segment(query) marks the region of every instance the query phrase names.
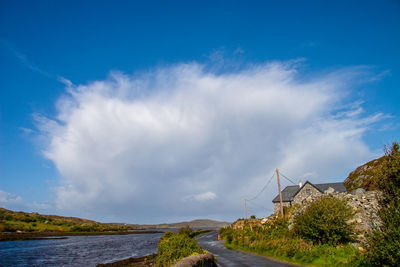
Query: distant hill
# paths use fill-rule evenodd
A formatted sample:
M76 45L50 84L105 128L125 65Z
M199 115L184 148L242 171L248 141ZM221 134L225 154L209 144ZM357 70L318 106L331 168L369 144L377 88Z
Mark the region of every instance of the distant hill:
M345 180L344 183L348 191L351 191L358 188L362 188L366 190L377 190L377 180L381 171L385 167L386 155L377 159L368 162L358 167L352 172L349 175Z
M33 213L21 212L22 211L17 212L2 208L0 208L0 232L14 232L18 231L27 232L95 232L124 231L151 228L179 228L187 226L194 228L218 228L231 224L228 222L223 222L203 219L186 222L182 222L166 224L147 225L116 223L102 223L90 220L74 217L67 217L55 215L45 215L34 212Z
M204 219L197 219L199 220L195 220L184 222L159 224L155 225L142 225L142 227L149 228L179 228L189 226L187 227L194 228L219 228L230 225L232 223L228 222L224 222L212 220Z

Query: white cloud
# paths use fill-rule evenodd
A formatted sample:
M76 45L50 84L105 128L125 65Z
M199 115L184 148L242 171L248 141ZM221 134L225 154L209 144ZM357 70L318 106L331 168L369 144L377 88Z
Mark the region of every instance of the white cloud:
M22 134L28 135L33 133L34 131L32 129L23 127L19 127L19 129L24 133Z
M112 73L108 79L68 88L70 95L62 98L57 102L58 111L56 119L52 120L36 114L39 127L49 144L44 148L44 155L53 162L63 178L56 190L58 208L82 216L106 220L123 220L133 222L175 221L179 218L209 217L219 219L232 220L242 215L242 197L255 195L278 166L295 180L306 179L303 174L312 173L312 182L322 182L344 179L347 172L373 155L361 138L371 123L379 119L381 115L367 116L359 105L344 109L346 96L358 74L357 70L340 71L305 79L292 63L273 62L268 64L254 65L240 71L220 74L205 71L202 65L193 63L158 69L150 73L131 75ZM271 209L271 201L277 191L272 183L259 200ZM259 216L266 215L267 211L258 209ZM188 201L187 195L198 201Z
M73 85L73 84L70 80L65 78L66 77L59 76L58 75L57 80L62 83L68 87L74 86Z
M216 194L213 192L208 191L208 192L203 193L195 195L194 198L199 201L203 201L212 200L216 198Z
M183 201L194 201L192 200L199 201L205 201L214 200L216 198L216 194L213 192L208 191L208 192L201 193L187 196L183 198Z
M54 208L53 210L54 205L50 203L46 203L34 202L29 203L23 200L19 195L7 192L0 189L0 207L16 211L34 212L32 211L47 213L51 211L54 212Z
M12 204L21 203L22 200L20 196L6 192L2 190L0 190L0 205L4 206Z

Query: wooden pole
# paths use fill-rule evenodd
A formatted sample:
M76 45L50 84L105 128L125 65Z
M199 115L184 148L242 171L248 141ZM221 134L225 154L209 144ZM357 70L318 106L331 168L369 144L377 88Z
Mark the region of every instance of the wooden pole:
M283 207L282 196L280 184L279 174L279 170L280 169L276 168L277 178L278 186L280 201L280 208L282 219L284 216L283 211Z

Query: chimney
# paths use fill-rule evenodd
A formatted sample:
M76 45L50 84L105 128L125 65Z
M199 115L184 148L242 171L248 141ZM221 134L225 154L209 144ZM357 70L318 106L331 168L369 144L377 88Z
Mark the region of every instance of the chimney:
M303 187L301 186L303 185L301 179L299 182L299 188Z

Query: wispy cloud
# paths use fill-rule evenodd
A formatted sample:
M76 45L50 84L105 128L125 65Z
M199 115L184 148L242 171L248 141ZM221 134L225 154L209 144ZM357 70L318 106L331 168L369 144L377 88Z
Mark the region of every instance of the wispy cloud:
M237 47L234 52L235 56L237 54L241 54L245 53L245 50L240 47Z
M299 46L306 48L313 48L317 46L317 43L313 41L307 41L309 42L305 42L301 43L301 45Z
M208 192L201 193L187 196L183 198L183 201L206 201L213 200L217 197L215 193L213 192L208 191Z
M17 211L34 212L32 211L38 212L42 212L47 213L54 210L55 205L52 203L29 202L29 203L23 200L19 195L10 193L2 190L0 188L0 207Z
M27 56L19 51L12 43L6 40L2 39L0 39L0 44L1 44L11 52L24 66L38 73L47 77L52 77L52 75L48 72L43 70L36 65L36 64L29 60Z
M0 203L2 206L5 205L20 203L21 203L22 200L20 196L6 192L2 190L0 190Z
M0 39L0 44L5 48L11 52L19 61L20 63L29 69L39 74L49 78L58 80L60 82L69 86L73 85L72 84L69 80L58 75L55 75L41 68L28 58L27 55L19 51L15 45L11 42L3 39Z
M29 135L35 132L33 131L35 130L29 129L31 128L20 127L19 128L25 135Z
M203 193L195 195L194 198L199 201L203 201L212 200L216 198L216 194L213 192L208 191L208 192Z
M61 76L58 76L57 79L59 81L68 87L69 87L73 86L73 83L69 80Z
M371 83L372 82L375 81L378 81L389 75L391 75L391 71L389 70L384 70L370 78Z

